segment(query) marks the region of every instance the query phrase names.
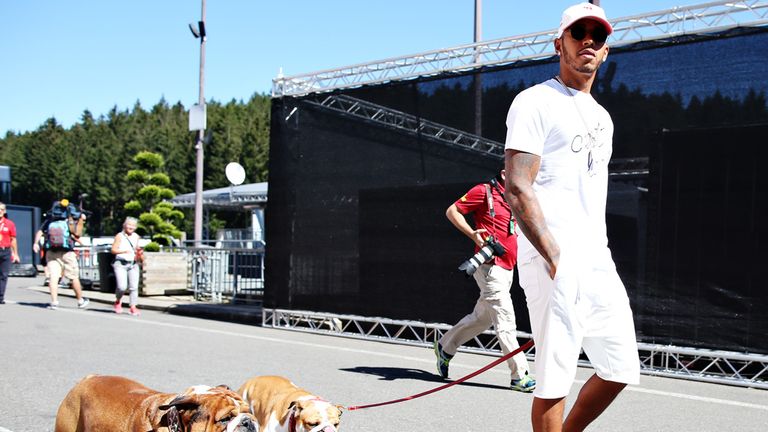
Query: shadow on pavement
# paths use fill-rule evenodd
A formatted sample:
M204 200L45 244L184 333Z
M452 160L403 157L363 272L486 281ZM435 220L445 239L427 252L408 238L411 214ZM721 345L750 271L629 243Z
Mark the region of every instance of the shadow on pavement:
M27 302L17 301L16 304L18 305L32 307L36 307L45 309L50 304L47 302Z
M339 369L346 372L361 373L371 375L379 376L381 380L392 381L399 379L406 379L426 381L440 383L446 383L450 382L443 379L439 375L418 369L389 367L371 367L360 366L352 368L344 368ZM496 385L468 382L464 382L456 385L471 387L509 390L509 387Z
M176 304L165 309L165 312L170 314L186 316L244 324L262 326L262 307L232 305L226 304L202 304Z

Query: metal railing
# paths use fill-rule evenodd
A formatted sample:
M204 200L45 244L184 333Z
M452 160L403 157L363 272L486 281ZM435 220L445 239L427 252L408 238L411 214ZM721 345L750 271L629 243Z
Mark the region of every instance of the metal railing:
M170 252L183 253L186 264L187 289L191 292L196 300L218 302L231 301L247 303L260 303L264 293L264 251L263 242L245 239L237 240L211 241L212 246L194 247L180 246L162 247L160 252ZM101 271L108 271L109 275L100 273L98 256L103 253L107 253L111 262L110 244L98 246L76 246L74 250L78 260L80 279L86 289L90 289L101 284L102 276L107 277L112 275L111 265Z
M228 300L244 302L257 302L264 296L264 247L252 248L244 248L224 247L220 248L192 247L184 247L175 249L183 251L187 254L187 269L188 281L187 285L196 300L203 300L217 302Z
M78 260L79 270L79 276L81 283L85 289L90 289L101 284L101 279L99 271L98 254L100 252L109 252L111 248L111 245L102 245L100 246L75 246L74 251Z
M557 29L481 42L355 65L285 77L279 76L273 79L272 97L298 96L335 90L443 74L461 72L483 67L504 65L520 61L542 59L555 55L552 43L556 36ZM640 42L664 39L689 34L713 33L739 27L768 25L768 1L745 0L741 1L719 1L680 7L644 14L612 19L614 30L609 42L614 48Z
M642 374L653 375L763 389L768 389L768 356L765 355L642 343L638 343ZM263 309L262 323L264 327L330 335L408 345L430 347L451 325L382 318L285 309ZM458 350L496 356L502 355L494 332L486 331L464 344ZM533 336L524 332L518 332L518 339L527 340ZM536 346L526 351L526 355L532 359ZM590 363L582 358L580 365L590 368Z

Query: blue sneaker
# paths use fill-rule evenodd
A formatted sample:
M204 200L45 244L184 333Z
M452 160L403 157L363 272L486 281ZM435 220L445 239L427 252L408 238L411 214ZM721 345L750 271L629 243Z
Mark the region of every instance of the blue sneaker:
M524 376L519 379L512 379L510 386L511 390L517 391L525 393L531 393L535 389L536 385L536 381L526 372Z
M436 364L439 375L443 378L448 378L449 363L453 356L448 354L443 351L442 347L439 342L435 341L434 346L434 352L437 360Z

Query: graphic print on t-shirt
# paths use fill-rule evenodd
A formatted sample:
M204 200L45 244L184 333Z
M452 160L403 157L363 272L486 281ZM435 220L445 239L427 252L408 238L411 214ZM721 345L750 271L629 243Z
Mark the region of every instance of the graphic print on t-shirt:
M606 128L602 126L598 120L597 125L586 135L579 134L574 137L571 143L571 151L575 153L580 153L584 151L586 155L586 169L589 176L594 176L600 174L603 167L607 166L608 152L604 151L607 147L604 135Z

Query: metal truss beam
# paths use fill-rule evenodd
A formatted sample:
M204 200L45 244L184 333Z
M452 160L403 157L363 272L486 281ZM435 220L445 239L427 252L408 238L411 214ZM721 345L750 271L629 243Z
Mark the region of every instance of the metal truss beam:
M458 147L498 159L503 158L504 150L504 145L494 141L409 114L359 99L344 95L328 95L305 99L305 101L341 114L350 116L391 128L433 139L445 144Z
M763 389L768 389L768 356L763 355L652 344L638 343L638 349L641 361L641 374L661 376ZM272 328L415 346L431 347L451 326L446 324L426 323L422 322L305 311L264 308L262 318L262 326ZM460 351L500 356L501 352L494 332L486 331L460 347ZM519 331L518 339L532 339L530 334ZM529 358L533 358L535 346L525 352ZM580 365L590 367L589 361L582 360Z
M490 66L495 66L527 60L544 59L554 55L553 43L557 30L546 31L486 41L411 55L287 77L279 76L273 79L272 97L299 96L341 89L448 73L455 73ZM741 1L718 1L689 6L685 6L612 20L614 32L609 42L614 48L639 42L656 40L679 36L718 32L738 27L759 26L768 24L768 1L745 0Z
M413 135L418 135L430 138L445 144L458 147L500 160L504 158L504 144L399 111L346 95L330 94L304 98L304 102L330 110L340 114L350 116L390 128L400 130ZM629 158L625 159L612 159L609 163L609 175L613 177L644 177L649 173L648 158Z

